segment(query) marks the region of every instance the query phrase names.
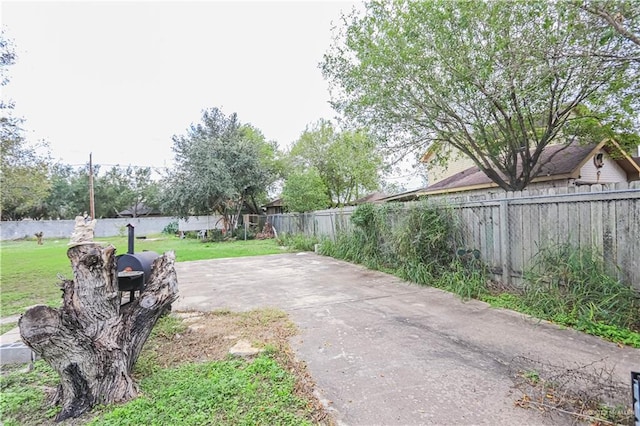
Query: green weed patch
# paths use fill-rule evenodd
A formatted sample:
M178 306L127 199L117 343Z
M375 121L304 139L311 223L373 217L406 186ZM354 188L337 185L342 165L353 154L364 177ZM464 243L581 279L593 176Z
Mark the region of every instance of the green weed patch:
M227 424L250 425L259 424L304 425L312 424L305 418L306 413L305 402L294 396L294 377L285 371L269 356L263 355L251 362L230 359L224 361L199 364L190 364L174 369L158 371L141 382L142 396L124 405L110 408L92 421L90 425L126 425L137 424L178 425Z
M300 251L315 251L315 245L319 243L319 238L306 236L302 234L282 234L278 239L279 245L295 250Z
M601 254L594 250L579 250L567 244L562 244L544 248L534 257L533 262L525 276L527 282L523 296L523 301L530 309L545 318L558 319L570 326L579 325L588 330L595 327L586 324L603 324L640 331L640 294L631 287L613 277L613 271L608 270Z

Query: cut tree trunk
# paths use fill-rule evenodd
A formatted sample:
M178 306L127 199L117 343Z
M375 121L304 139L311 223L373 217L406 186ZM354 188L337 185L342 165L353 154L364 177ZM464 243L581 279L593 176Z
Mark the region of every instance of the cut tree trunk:
M108 404L127 401L137 396L137 388L131 376L132 369L152 329L161 315L170 308L170 304L177 299L178 293L174 253L169 251L155 260L150 278L136 300L121 306L115 258L115 248L111 245L104 247L92 242L73 242L67 253L72 265L74 280L62 281L63 304L60 309L39 305L27 310L18 322L23 341L58 372L61 381L58 387L54 402L61 405L61 410L56 417L56 421L79 416L98 404Z

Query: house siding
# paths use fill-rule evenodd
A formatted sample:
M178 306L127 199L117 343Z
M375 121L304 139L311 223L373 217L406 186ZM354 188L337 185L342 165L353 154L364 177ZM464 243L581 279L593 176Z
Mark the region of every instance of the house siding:
M627 176L624 170L603 150L599 152L604 154L604 163L603 167L599 169L596 168L592 156L580 170L580 176L578 179L581 183L598 184L622 182L627 182ZM598 170L600 171L600 176L598 176Z
M438 165L431 162L426 164L428 180L430 184L436 183L462 171L474 166L475 164L471 159L465 156L460 152L453 148L449 148L449 162L444 166Z

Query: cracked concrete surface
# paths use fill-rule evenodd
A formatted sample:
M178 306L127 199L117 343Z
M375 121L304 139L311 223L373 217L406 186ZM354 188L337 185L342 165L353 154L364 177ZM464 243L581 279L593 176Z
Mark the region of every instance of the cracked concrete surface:
M522 395L514 388L509 366L513 359L520 357L572 367L590 364L609 370L617 380L627 383L630 370L640 370L640 350L620 347L592 336L566 329L510 311L490 308L487 304L476 301L461 301L458 297L436 289L412 285L390 275L310 253L265 256L176 263L181 298L172 306L174 310L202 310L228 309L241 311L274 306L287 312L301 331L291 341L299 359L304 360L317 383L320 396L340 424L356 425L479 424L529 425L546 424L572 424L572 418L543 415L536 410L517 408L513 402Z

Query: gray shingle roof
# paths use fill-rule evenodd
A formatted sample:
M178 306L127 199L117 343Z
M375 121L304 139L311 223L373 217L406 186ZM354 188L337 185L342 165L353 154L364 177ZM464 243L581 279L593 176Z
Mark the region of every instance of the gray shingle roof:
M539 160L543 165L536 177L565 175L573 172L597 146L596 144L590 144L588 145L555 145L546 147L542 153ZM476 166L474 166L427 187L424 192L457 188L480 185L489 185L493 184L492 180ZM517 170L521 171L521 164Z

